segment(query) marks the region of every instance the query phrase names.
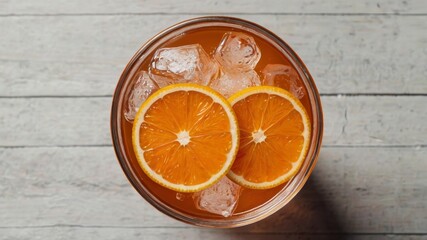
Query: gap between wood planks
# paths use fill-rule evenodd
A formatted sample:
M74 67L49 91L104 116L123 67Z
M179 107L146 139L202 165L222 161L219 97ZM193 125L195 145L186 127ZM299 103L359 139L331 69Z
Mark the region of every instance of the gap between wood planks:
M60 13L26 14L0 14L0 17L37 17L68 16L72 17L77 16L136 16L165 15L169 16L182 15L201 16L200 15L212 16L219 15L235 15L246 16L255 15L278 16L280 15L285 16L422 16L420 17L427 16L427 13L400 13L396 12L384 13L319 13L287 13L255 12L242 13L236 12L220 12L216 13L206 12L186 12L174 13L162 12L140 13L122 13Z
M419 97L427 97L427 93L323 93L325 94L320 94L321 97L359 97L357 96L366 97L406 97L410 96ZM20 95L15 96L11 95L13 96L0 96L0 99L13 99L18 98L16 99L37 98L111 98L114 96L112 95L28 95L18 96Z
M383 235L392 236L422 236L427 235L427 232L396 232L392 233L386 232L251 232L234 229L235 231L231 230L230 232L236 233L256 235L323 235L346 236L350 235L363 236L379 236ZM51 225L27 226L10 226L6 227L0 226L0 229L35 229L58 228L78 228L101 229L163 229L193 229L200 230L200 228L189 226L153 226L149 227L139 226L124 226L102 225L89 225L67 224L55 224ZM213 229L204 229L208 231Z
M108 147L113 147L113 145L111 144L90 144L86 145L26 145L4 146L0 146L0 149L7 149L28 148L87 148ZM423 145L416 144L412 145L322 145L322 148L412 148L416 149L427 148L427 145Z

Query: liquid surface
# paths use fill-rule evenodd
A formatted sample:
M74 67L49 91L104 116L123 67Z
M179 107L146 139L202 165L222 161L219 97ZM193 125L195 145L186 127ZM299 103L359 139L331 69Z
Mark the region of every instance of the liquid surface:
M167 189L154 182L144 174L139 165L133 151L132 144L132 124L127 121L124 117L124 113L122 113L122 134L124 137L123 142L126 149L126 154L133 170L144 185L154 196L171 207L179 210L188 214L205 218L222 218L224 217L200 210L196 208L191 193L181 193L177 195L175 191ZM225 33L237 30L225 27L207 27L188 32L177 37L160 47L174 47L191 44L200 44L211 57ZM233 215L241 214L261 206L270 200L282 189L287 185L285 183L271 189L263 190L255 190L244 188L241 193L237 207ZM262 77L262 71L267 64L277 64L290 65L289 60L278 50L270 44L261 38L250 33L245 32L254 38L261 52L261 57L254 70ZM307 112L311 120L312 116L310 109L309 101L307 96L303 96L300 100ZM139 70L147 70L152 57L152 54L140 65ZM299 77L297 85L307 92L306 88ZM127 101L123 101L123 105L122 109L126 109Z

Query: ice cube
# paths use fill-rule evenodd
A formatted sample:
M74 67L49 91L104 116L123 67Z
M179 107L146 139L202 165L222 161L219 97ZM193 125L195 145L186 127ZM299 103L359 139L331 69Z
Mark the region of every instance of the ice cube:
M268 64L262 71L263 77L261 81L263 85L275 86L280 87L292 93L296 97L300 99L305 95L304 89L301 85L303 84L298 84L299 78L297 73L291 66L279 64Z
M226 177L223 177L219 182L212 186L202 191L193 194L193 199L197 208L208 212L228 217L232 215L237 205L242 189L241 187L230 180Z
M219 78L212 81L210 87L214 89L220 93L224 96L228 98L229 97L236 92L245 88L253 86L257 86L261 84L260 79L258 75L254 70L250 70L242 72L238 71L234 71L223 69L221 74Z
M157 82L160 87L175 83L183 83L190 82L197 83L201 85L208 85L212 79L217 78L219 73L219 67L218 63L212 60L202 47L198 44L192 44L178 47L168 48L162 48L156 51L149 68L150 77Z
M128 108L124 115L128 121L133 121L138 110L142 103L153 93L159 89L159 86L151 79L146 71L142 71L136 75L136 81L130 94L128 100Z
M255 42L254 38L243 33L235 32L227 32L223 37L220 43L215 52L214 57L220 64L226 68L233 69L238 69L242 71L246 71L252 69L254 69L261 57L261 53Z

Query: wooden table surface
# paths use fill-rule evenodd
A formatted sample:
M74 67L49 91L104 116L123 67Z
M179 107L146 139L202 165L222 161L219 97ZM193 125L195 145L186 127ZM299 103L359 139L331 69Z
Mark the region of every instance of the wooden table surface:
M232 1L108 0L36 0L32 1L0 0L0 239L294 239L427 239L427 0L363 0L355 1L339 0L324 2L307 0L275 1ZM291 45L306 63L314 77L322 97L325 121L324 143L317 166L310 180L297 197L285 208L263 221L246 227L228 230L203 229L183 224L160 213L140 197L128 182L118 164L111 144L109 118L112 95L117 81L125 65L139 47L151 36L178 21L198 16L211 14L236 16L256 22L275 32Z

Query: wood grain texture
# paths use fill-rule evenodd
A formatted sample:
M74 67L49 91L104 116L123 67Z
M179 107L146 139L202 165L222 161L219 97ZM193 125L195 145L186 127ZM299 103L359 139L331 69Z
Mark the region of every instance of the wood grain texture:
M161 228L144 228L140 229L130 228L90 228L68 227L51 227L53 228L29 229L16 229L0 230L0 239L5 240L19 240L50 239L65 240L74 239L93 239L112 240L133 239L156 240L160 239L165 240L191 240L195 239L214 240L220 239L229 240L284 240L282 239L293 240L308 240L312 239L321 240L394 240L400 239L413 240L426 240L427 236L411 235L404 235L388 234L389 235L369 234L356 235L350 234L287 234L285 238L283 234L253 233L241 232L238 230L211 230L192 228L179 229Z
M167 15L107 16L70 16L20 17L0 18L0 29L2 29L1 45L6 47L0 47L0 96L62 96L95 95L100 96L111 95L123 68L135 52L147 39L163 29L177 22L195 16L185 15L171 16ZM294 16L272 15L247 15L246 19L256 22L272 30L288 42L305 61L316 82L321 93L330 94L350 93L357 94L385 93L390 94L427 94L427 35L424 30L427 29L427 16L421 16Z
M60 99L52 98L14 98L10 99L0 99L0 122L2 122L0 129L1 140L0 145L5 146L58 145L88 145L111 144L111 140L109 128L109 117L111 98L64 98Z
M0 0L0 240L55 239L284 239L427 239L427 183L425 175L427 150L427 107L427 0L364 0L358 1L336 0L328 2L305 0L229 1L105 0L40 0L28 1ZM264 221L238 229L218 230L195 228L169 218L156 210L140 197L127 181L117 162L111 145L109 119L112 93L123 68L138 48L149 38L163 29L181 20L211 14L241 17L267 27L288 42L305 62L322 94L325 119L324 146L314 173L300 193L284 208Z
M0 146L35 146L111 145L111 140L109 127L111 97L100 97L98 98L0 98L0 136ZM409 97L405 96L397 97L389 97L364 96L360 97L322 97L325 122L324 145L361 145L365 146L412 145L427 145L427 141L423 133L427 133L427 125L422 123L427 122L427 109L425 105L427 97Z
M182 237L197 236L199 240L210 231L184 230L189 226L167 217L145 202L128 183L117 162L111 147L77 147L59 148L38 148L0 149L0 213L1 211L0 233L5 231L15 233L21 230L23 234L46 234L47 232L64 234L63 239L78 239L79 232L91 231L85 234L104 234L113 230L137 233L148 231L165 231L165 235L182 232ZM427 202L421 200L427 198L427 185L424 174L427 164L425 160L427 148L341 148L329 147L322 150L317 166L308 183L292 202L274 215L259 223L236 229L237 232L260 234L311 234L315 233L354 234L394 233L399 234L427 234L427 217L425 213Z
M138 1L132 0L124 0L119 2L113 1L104 1L98 0L86 1L82 0L72 1L61 0L37 1L28 2L24 1L0 0L0 14L97 14L140 13L216 13L240 13L244 14L251 13L337 13L341 14L346 13L398 13L402 14L407 13L412 14L427 13L427 3L422 0L413 0L399 1L387 0L373 1L365 0L357 1L335 0L333 3L327 2L304 0L292 0L288 1L276 0L269 0L261 2L256 0L251 0L223 1L213 0L193 1L189 0L175 1L159 0L155 1L143 0Z

